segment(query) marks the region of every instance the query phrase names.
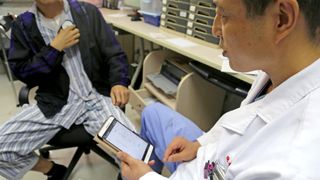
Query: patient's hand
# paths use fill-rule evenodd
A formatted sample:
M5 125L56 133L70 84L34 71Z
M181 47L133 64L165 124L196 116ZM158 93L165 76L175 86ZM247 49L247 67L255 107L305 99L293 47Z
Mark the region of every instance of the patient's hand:
M61 29L57 35L52 41L50 45L59 51L61 51L66 48L68 48L79 42L80 34L79 29L78 29L73 25L63 29Z
M116 85L111 88L111 90L110 94L112 101L112 103L116 106L123 107L128 103L129 99L129 91L127 87L120 85Z

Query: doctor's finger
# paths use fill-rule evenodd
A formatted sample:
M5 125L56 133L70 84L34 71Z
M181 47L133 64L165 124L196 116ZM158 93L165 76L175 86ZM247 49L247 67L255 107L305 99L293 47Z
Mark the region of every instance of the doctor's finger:
M164 154L163 161L166 162L167 162L169 157L174 154L179 152L180 148L177 144L170 144L166 150Z
M148 162L149 167L150 166L153 166L155 164L155 160L152 160Z
M182 162L186 160L186 155L188 155L184 152L178 152L180 153L176 153L169 156L167 160L169 162Z

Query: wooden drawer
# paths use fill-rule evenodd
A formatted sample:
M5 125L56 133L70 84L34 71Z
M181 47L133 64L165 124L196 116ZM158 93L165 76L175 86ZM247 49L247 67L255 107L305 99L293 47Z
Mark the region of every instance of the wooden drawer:
M146 105L150 104L156 101L156 99L148 90L144 88L137 90L135 90L131 87L129 87L130 97L129 102L133 109L134 109L140 114Z

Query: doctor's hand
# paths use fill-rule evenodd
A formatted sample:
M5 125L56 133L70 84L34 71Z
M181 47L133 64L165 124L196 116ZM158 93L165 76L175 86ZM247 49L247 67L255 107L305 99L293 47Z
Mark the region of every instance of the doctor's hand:
M152 171L152 169L148 166L154 164L154 161L151 161L147 164L146 165L143 161L135 159L126 153L122 152L118 152L117 155L117 156L121 161L121 173L123 177L125 177L126 180L139 180L139 178L143 176L147 173Z
M118 106L122 108L123 107L128 103L129 99L129 91L127 87L120 85L116 85L111 88L110 96L112 100L113 105Z
M53 47L59 51L61 51L66 48L68 48L79 42L80 34L79 29L78 29L73 25L61 30L58 33L56 37L54 38L50 44Z
M166 162L180 162L189 161L195 158L198 150L201 145L200 144L198 141L192 142L182 137L176 137L169 145L165 151L163 161Z

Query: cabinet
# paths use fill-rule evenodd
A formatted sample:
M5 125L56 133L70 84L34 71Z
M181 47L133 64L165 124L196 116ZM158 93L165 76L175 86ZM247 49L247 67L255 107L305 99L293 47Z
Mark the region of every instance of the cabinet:
M219 88L200 77L200 76L191 70L180 80L176 94L173 96L167 95L161 90L154 86L146 77L148 74L155 73L159 73L162 64L167 58L178 59L176 58L188 60L187 58L172 52L164 50L160 51L155 51L148 54L144 61L142 76L143 76L142 84L140 89L135 90L129 87L130 93L130 98L129 102L138 113L141 113L145 106L155 101L158 101L168 106L174 110L182 114L197 124L202 130L206 131L210 129L221 115L224 99L226 94L225 91Z

